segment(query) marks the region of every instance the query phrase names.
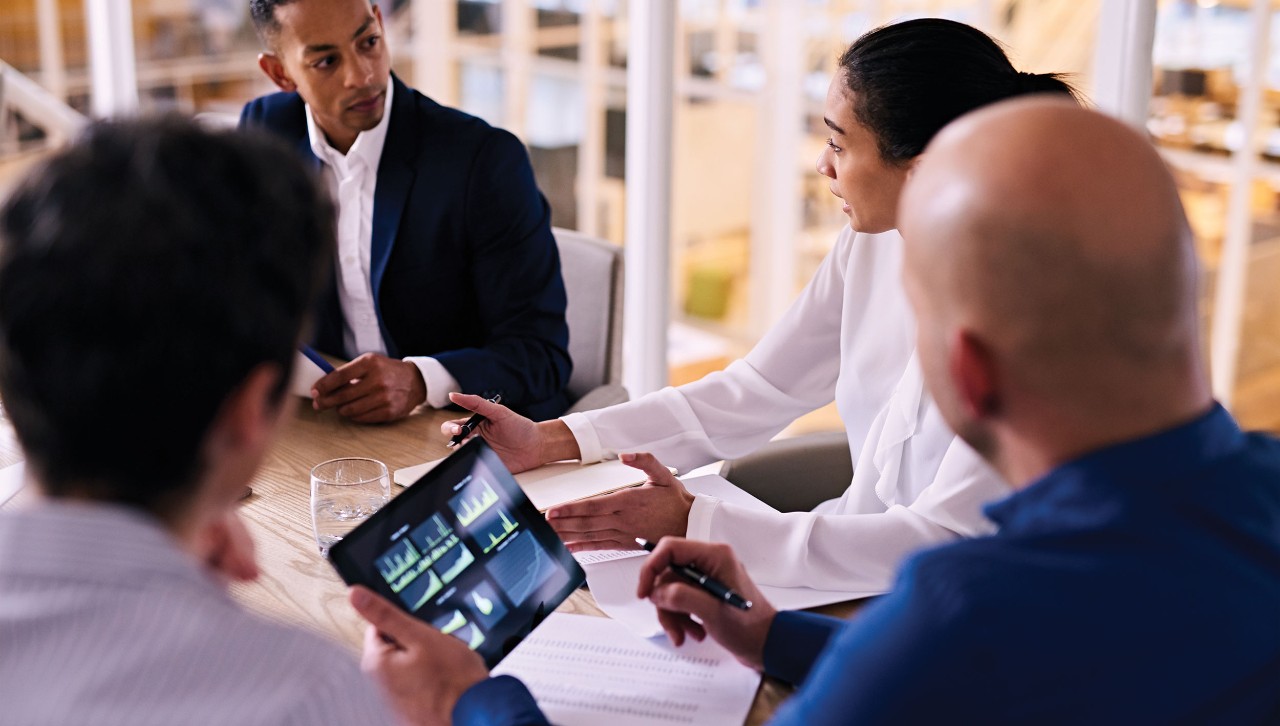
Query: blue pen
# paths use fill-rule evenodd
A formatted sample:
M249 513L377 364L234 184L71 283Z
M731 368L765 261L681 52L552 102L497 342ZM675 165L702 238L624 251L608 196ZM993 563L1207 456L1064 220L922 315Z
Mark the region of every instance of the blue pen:
M299 351L327 374L335 370L333 366L317 352L309 346L304 344L300 346Z

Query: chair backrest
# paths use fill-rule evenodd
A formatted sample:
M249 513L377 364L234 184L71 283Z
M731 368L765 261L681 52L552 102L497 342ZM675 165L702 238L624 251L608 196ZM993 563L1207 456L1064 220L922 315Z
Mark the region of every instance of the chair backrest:
M598 386L621 383L623 256L622 247L569 230L554 228L553 233L557 243L568 300L566 314L569 336L569 350L573 363L573 371L567 388L570 399L575 401Z

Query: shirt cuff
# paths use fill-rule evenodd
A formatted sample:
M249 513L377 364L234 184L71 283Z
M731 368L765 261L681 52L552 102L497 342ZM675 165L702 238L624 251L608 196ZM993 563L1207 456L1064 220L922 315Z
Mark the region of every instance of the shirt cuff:
M572 413L561 418L574 437L578 445L580 453L580 460L582 464L596 463L604 458L604 453L595 428L583 413Z
M454 706L451 716L454 726L501 724L515 726L535 726L549 723L526 686L519 680L507 674L483 680L465 691Z
M686 538L695 540L706 541L711 541L711 529L713 514L722 500L715 497L701 494L695 494L695 498L689 512Z
M443 408L450 405L449 394L455 392L460 392L461 388L457 381L439 361L431 357L407 357L403 360L414 364L420 370L426 389L426 398L425 403L432 408Z
M763 656L764 670L768 674L797 686L801 685L829 641L848 621L827 616L797 611L781 611L775 616L767 636Z

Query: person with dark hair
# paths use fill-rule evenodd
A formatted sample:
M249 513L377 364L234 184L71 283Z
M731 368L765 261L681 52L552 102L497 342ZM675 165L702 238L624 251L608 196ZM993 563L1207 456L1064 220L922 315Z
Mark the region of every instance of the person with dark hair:
M380 9L368 0L250 0L251 15L265 47L258 65L281 92L250 101L242 110L241 127L261 127L285 139L321 172L337 203L338 236L334 274L318 306L314 344L320 351L351 360L319 380L311 393L317 410L332 409L356 422L383 422L405 417L418 405L448 406L450 392L495 396L537 421L561 414L569 404L565 391L571 372L565 316L566 296L547 203L538 190L526 150L514 135L454 109L444 107L405 85L392 72Z
M799 686L770 722L777 725L1198 723L1276 724L1280 701L1280 439L1244 432L1210 394L1200 342L1195 249L1173 178L1147 138L1117 120L1055 98L1009 100L964 116L930 142L901 197L904 243L903 282L916 315L920 365L943 419L1011 482L1015 493L985 508L999 533L920 552L905 563L891 592L848 620L772 608L728 545L671 537L660 542L641 568L637 590L657 607L662 625L675 644L712 637L744 663ZM434 684L432 672L462 672L438 646L450 639L365 589L355 589L350 600L373 624L364 655L394 699L464 726L547 724L526 686L509 676ZM671 570L689 563L752 601L750 609L736 609Z
M256 578L252 543L234 508L284 418L286 387L301 331L319 290L333 246L332 206L296 155L277 140L256 134L209 133L181 120L97 124L81 141L54 155L19 184L0 211L0 396L26 456L25 474L38 496L29 506L0 511L0 720L16 724L339 724L391 722L386 703L347 653L319 637L250 615L230 597L224 581Z
M926 144L945 124L967 112L1000 99L1044 91L1072 98L1072 89L1056 76L1019 73L992 39L976 29L949 20L921 19L885 26L860 37L844 52L825 101L825 121L832 134L817 164L850 221L798 301L745 357L695 383L659 391L628 403L537 424L474 396L455 396L456 403L488 416L478 431L516 472L561 459L597 460L629 451L621 456L649 474L647 485L552 508L548 518L573 550L634 549L634 539L678 535L733 544L755 578L766 584L861 592L885 591L901 558L922 546L992 531L979 506L1007 494L1007 485L949 430L925 389L916 358L913 317L901 286L902 247L896 207L899 193ZM682 470L751 453L799 416L835 400L845 428L854 465L852 480L842 497L821 504L813 512L765 513L689 493L657 460ZM803 475L777 487L805 487ZM444 425L446 435L456 431L457 422Z

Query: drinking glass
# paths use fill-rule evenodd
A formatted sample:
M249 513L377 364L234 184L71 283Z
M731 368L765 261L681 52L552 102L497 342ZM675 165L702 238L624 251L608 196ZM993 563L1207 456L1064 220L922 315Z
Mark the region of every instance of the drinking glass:
M390 479L387 467L382 462L367 458L338 458L320 463L311 470L311 499L314 531L321 556L327 556L329 548L360 522L375 512L390 499Z

